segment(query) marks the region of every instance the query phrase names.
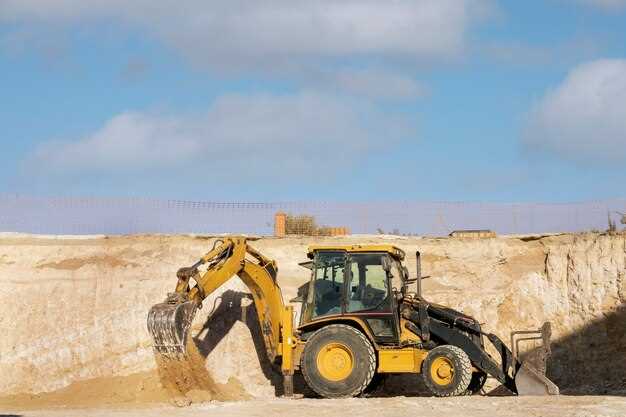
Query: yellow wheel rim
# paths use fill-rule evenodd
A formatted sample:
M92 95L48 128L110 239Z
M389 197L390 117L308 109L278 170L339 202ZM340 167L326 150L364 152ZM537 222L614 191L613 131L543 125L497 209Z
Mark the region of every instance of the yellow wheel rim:
M316 362L320 375L324 378L331 381L340 381L346 379L352 372L354 368L354 356L349 347L341 343L332 342L322 347L318 353Z
M438 357L434 359L431 365L430 370L431 379L438 385L443 386L449 385L453 381L454 375L454 368L452 362L448 359L444 357Z

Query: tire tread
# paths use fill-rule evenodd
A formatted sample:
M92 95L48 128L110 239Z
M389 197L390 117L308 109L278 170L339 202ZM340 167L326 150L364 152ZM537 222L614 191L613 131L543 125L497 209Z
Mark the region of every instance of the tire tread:
M459 360L460 369L454 370L460 374L460 379L458 384L452 391L446 392L439 390L438 387L433 384L428 375L426 376L427 370L423 370L423 378L427 387L435 396L444 397L449 397L465 395L472 378L472 364L467 354L459 347L451 345L442 345L433 349L428 353L440 350L448 350Z
M369 339L360 331L354 327L344 324L333 324L323 327L318 330L308 339L307 344L314 340L317 335L324 331L328 331L327 329L332 328L341 329L352 333L358 337L366 348L368 352L366 360L368 368L366 376L361 384L353 390L348 393L341 395L337 395L331 392L326 391L319 387L315 388L315 384L312 380L307 370L307 365L306 367L303 362L305 357L304 353L301 358L301 371L308 386L319 395L326 398L351 397L361 395L369 385L373 378L376 370L376 366L377 362L376 357L376 353Z

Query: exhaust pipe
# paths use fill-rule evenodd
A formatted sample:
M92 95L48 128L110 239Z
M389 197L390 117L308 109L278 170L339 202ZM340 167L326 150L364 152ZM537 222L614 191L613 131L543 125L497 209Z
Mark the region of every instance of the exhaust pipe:
M416 251L416 283L417 288L416 290L418 298L421 299L422 293L422 285L421 264L421 255L420 251Z

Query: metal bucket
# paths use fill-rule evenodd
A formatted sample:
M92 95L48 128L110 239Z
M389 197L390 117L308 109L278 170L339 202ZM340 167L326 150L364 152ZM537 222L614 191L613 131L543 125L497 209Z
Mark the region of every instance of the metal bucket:
M529 395L559 395L559 387L546 377L547 360L551 353L550 343L551 335L551 324L547 321L542 327L536 330L522 331L515 331L511 333L511 346L514 363L519 359L519 343L527 341L535 341L540 340L542 345L531 353L521 364L514 377L518 395L522 396Z
M197 303L192 301L173 303L167 301L155 305L149 310L147 321L147 326L153 340L153 346L156 352L169 359L181 359L186 353L186 345L193 319L197 309Z

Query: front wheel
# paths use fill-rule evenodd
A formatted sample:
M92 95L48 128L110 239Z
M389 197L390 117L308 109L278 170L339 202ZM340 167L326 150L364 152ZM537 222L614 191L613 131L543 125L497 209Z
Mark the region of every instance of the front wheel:
M311 389L321 396L326 398L349 397L360 395L368 386L372 380L376 367L376 357L374 348L366 336L356 328L341 324L333 324L322 328L313 334L307 341L304 349L301 366L303 376Z
M469 387L472 377L472 367L468 356L463 350L455 346L449 345L443 345L430 350L422 365L422 373L425 384L428 388L435 396L446 397L463 395Z

